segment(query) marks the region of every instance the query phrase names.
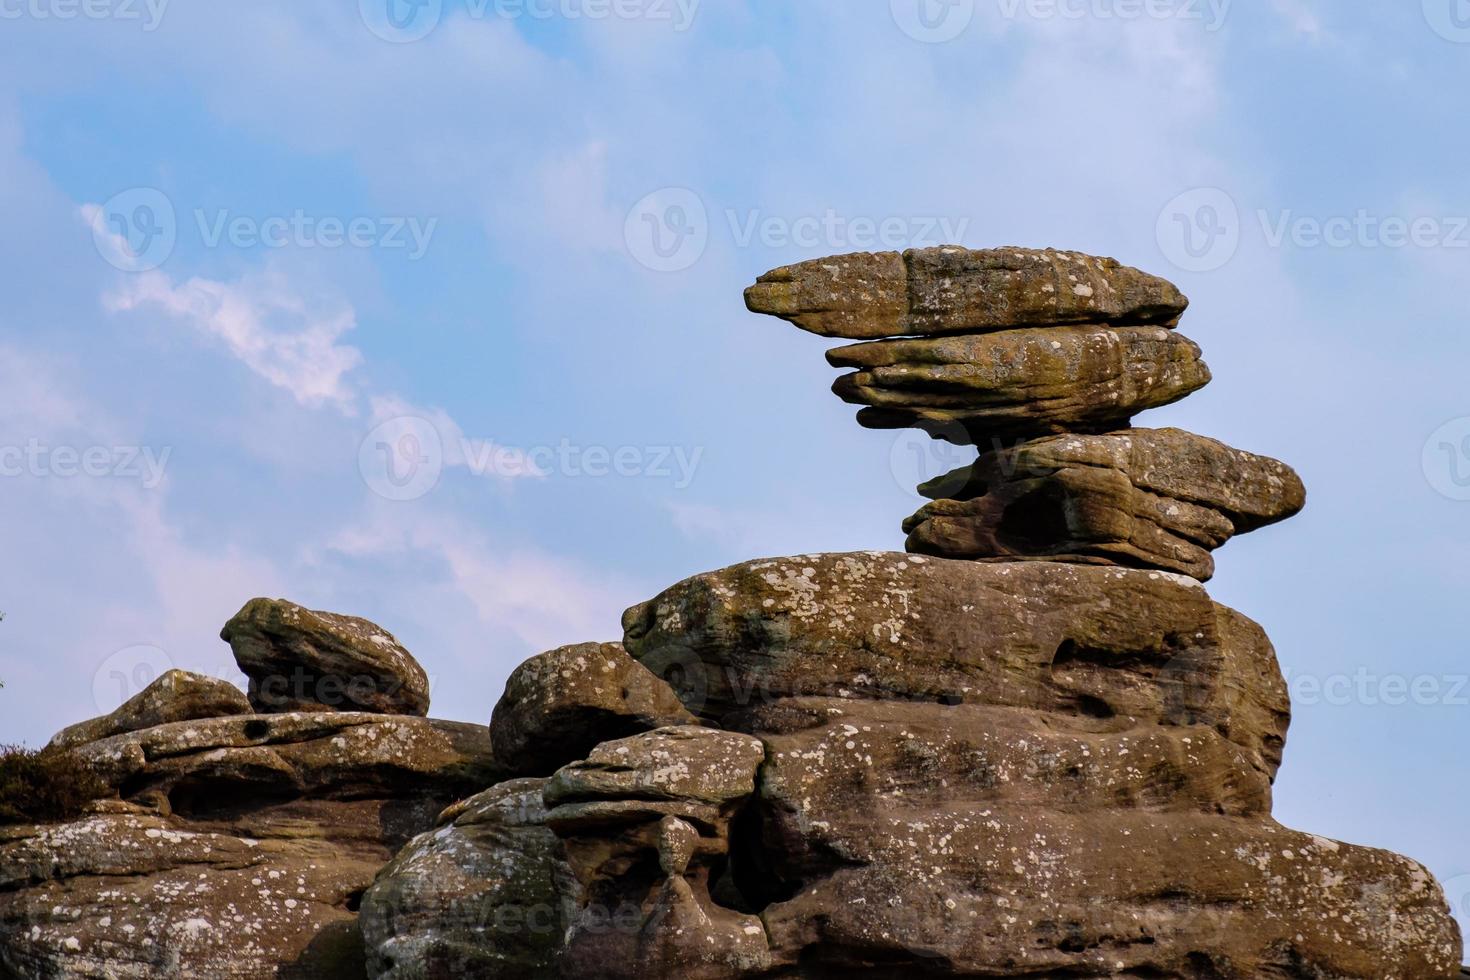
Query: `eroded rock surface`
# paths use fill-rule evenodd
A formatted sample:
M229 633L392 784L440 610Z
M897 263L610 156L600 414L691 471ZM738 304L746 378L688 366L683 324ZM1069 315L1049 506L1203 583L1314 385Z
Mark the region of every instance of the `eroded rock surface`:
M1137 413L1179 400L1208 383L1211 377L1196 345L1178 333L1156 327L1069 327L1007 331L995 334L879 341L835 349L827 355L833 366L859 369L836 380L832 390L846 402L867 406L858 412L859 423L870 428L920 428L948 441L989 445L991 441L1068 432L1099 432L1124 427Z
M380 873L362 900L361 925L367 952L368 975L383 980L457 980L461 978L503 978L519 980L559 977L558 960L565 933L579 907L580 888L569 868L561 841L545 826L544 779L520 779L500 784L459 803L441 815L438 827L413 839Z
M1214 574L1213 551L1234 536L1283 520L1299 512L1305 504L1305 489L1293 470L1278 461L1237 450L1213 440L1175 429L1137 429L1100 436L1062 435L984 454L976 464L932 481L919 489L936 500L905 522L909 551L938 557L992 559L1040 558L1098 562L1161 569L1207 580Z
M490 729L496 755L503 767L518 774L548 776L563 765L584 758L598 743L657 728L689 724L695 721L668 685L626 654L620 643L589 643L563 647L531 658L513 672L493 713Z
M238 665L249 679L249 701L260 713L306 711L363 711L424 716L429 706L429 681L423 669L392 635L370 621L356 617L309 610L285 600L258 598L247 603L224 627L220 637L230 644Z
M857 253L817 259L771 270L745 291L746 304L751 311L780 317L821 336L859 339L988 331L1022 326L1084 323L1171 324L1177 321L1189 302L1171 283L1108 259L1075 252L1013 248L978 250L946 246L897 252Z
M57 747L72 747L104 738L172 722L253 713L251 705L239 688L223 680L176 669L168 670L110 714L65 728L51 740L50 745Z
M498 780L485 727L404 716L314 712L239 716L174 722L85 743L73 750L115 789L116 799L98 802L96 815L58 826L0 828L0 964L20 977L177 978L355 977L363 975L364 950L357 922L357 902L378 871L411 837L429 828L442 808Z

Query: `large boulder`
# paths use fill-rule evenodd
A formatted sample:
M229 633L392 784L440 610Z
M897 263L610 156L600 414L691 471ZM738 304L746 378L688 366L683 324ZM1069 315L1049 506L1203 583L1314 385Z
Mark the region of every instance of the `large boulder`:
M1249 753L1255 770L1272 777L1279 765L1289 714L1287 692L1270 643L1256 624L1213 601L1195 580L1162 572L1051 563L984 564L878 552L800 556L751 562L689 578L625 614L625 646L656 673L681 672L679 690L690 709L709 722L746 728L741 715L784 697L815 695L852 699L991 705L1047 711L1092 719L1097 725L1207 724Z
M108 715L69 726L52 738L50 746L62 748L72 747L116 735L173 722L253 713L251 705L239 688L223 680L173 668L165 672L146 687Z
M1175 429L1136 429L1104 435L1056 436L985 454L974 464L925 484L920 491L937 499L905 522L909 551L939 557L981 559L1052 559L1157 568L1206 580L1214 575L1213 551L1234 536L1280 521L1301 511L1306 492L1298 476L1282 462L1237 450L1211 439Z
M371 712L424 716L429 707L429 684L426 672L392 635L367 619L306 609L287 600L259 598L250 600L223 628L220 637L230 644L238 665L249 679L249 699L258 712L334 711Z
M367 952L367 975L375 980L454 980L479 977L525 980L560 977L557 961L565 933L578 908L579 887L568 866L561 841L545 826L544 779L519 779L497 785L454 806L441 815L437 828L415 838L384 868L363 897L360 921Z
M778 316L821 336L860 339L989 331L1021 326L1089 323L1138 324L1173 324L1189 303L1173 284L1110 259L1063 251L1008 248L977 250L946 246L897 252L861 253L826 257L775 269L763 275L744 294L750 311Z
M599 743L658 728L689 724L695 721L668 685L630 657L619 643L586 643L555 649L527 660L510 675L504 692L493 713L490 730L495 753L504 768L519 775L550 775L563 765L583 758Z
M1100 326L1020 329L991 334L876 341L834 349L826 355L833 366L858 369L837 379L832 388L846 402L862 405L857 421L870 428L916 427L951 442L981 444L1067 432L1102 432L1123 427L1137 413L1177 401L1207 384L1211 376L1196 345L1178 333L1156 327Z

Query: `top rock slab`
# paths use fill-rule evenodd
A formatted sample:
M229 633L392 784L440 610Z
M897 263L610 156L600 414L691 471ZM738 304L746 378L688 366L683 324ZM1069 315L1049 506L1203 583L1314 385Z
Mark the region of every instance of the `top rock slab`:
M744 292L749 310L777 316L818 335L859 340L991 331L1033 326L1102 323L1117 325L1175 325L1189 303L1175 285L1114 260L1075 252L1013 248L978 250L944 246L899 252L857 253L812 260L771 270Z

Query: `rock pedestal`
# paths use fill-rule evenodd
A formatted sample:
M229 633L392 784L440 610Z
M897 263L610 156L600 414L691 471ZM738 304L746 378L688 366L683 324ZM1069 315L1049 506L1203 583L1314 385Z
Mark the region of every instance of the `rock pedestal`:
M846 373L833 387L869 427L913 426L979 451L975 463L920 488L932 501L905 523L909 551L770 558L692 577L625 613L623 648L647 673L631 673L606 647L554 653L514 677L491 726L516 745L544 730L550 752L519 754L545 769L536 826L560 841L567 871L556 900L565 935L545 938L517 976L633 978L1038 977L1152 980L1428 980L1458 976L1459 936L1438 885L1413 860L1290 830L1271 819L1272 784L1281 763L1291 708L1274 651L1261 628L1204 591L1220 545L1300 511L1306 492L1289 466L1175 429L1132 429L1134 415L1185 396L1210 380L1198 347L1174 330L1187 302L1171 284L1111 261L1064 251L938 249L821 259L768 273L746 293L749 306L821 335L863 341L828 355ZM369 937L370 959L433 934L433 923L389 896L369 920L411 922ZM455 910L438 938L522 954L525 932L511 928L470 933ZM543 880L543 844L509 855L504 836L456 865L498 862ZM654 725L663 681L694 721L628 736L627 724ZM364 904L422 885L423 872L388 869ZM574 746L567 719L580 721L587 757L550 771ZM381 976L444 976L394 960ZM424 836L406 854L437 851L439 836ZM497 897L481 922L515 911ZM635 683L596 684L597 676L631 677Z

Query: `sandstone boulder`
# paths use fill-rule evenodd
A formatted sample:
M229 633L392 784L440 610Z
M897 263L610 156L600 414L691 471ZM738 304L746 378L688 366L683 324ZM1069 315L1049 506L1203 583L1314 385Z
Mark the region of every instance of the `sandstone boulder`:
M251 704L261 713L305 711L361 711L425 716L429 705L429 684L425 671L392 635L366 619L310 610L287 601L256 598L247 603L224 627L220 637L230 644L237 663L250 680L249 693Z
M1195 343L1172 331L1154 327L1117 327L1106 326L1015 330L983 335L877 341L834 349L827 357L834 366L859 369L836 380L832 390L847 402L867 406L858 413L859 423L872 428L918 427L950 442L987 444L992 441L1069 432L1101 432L1124 427L1135 414L1179 400L1207 384L1211 377Z
M49 742L52 747L72 747L118 734L131 732L171 722L253 713L251 705L240 689L223 680L181 670L167 670L139 693L108 715L73 725L61 731Z
M776 269L761 276L744 294L750 311L778 316L818 335L856 339L977 332L1027 326L1091 323L1170 325L1177 321L1189 302L1171 283L1116 262L1075 252L1013 248L978 250L946 246L904 252L860 253L822 258Z
M1305 506L1305 489L1296 474L1282 462L1233 449L1216 441L1175 429L1139 429L1099 436L1063 435L984 454L974 465L939 478L919 489L928 496L941 497L905 522L909 551L938 557L990 559L1040 558L1157 568L1208 580L1215 570L1211 552L1234 536L1291 517Z
M1198 723L1210 726L1247 752L1256 770L1272 777L1279 763L1289 715L1286 689L1269 642L1256 623L1212 601L1199 582L1162 572L1051 563L986 564L875 552L804 556L745 563L689 579L624 614L626 648L658 674L678 668L686 680L678 689L689 709L707 721L745 729L742 714L786 697L809 696L947 704L981 704L1056 712L1107 726Z
M586 643L557 649L531 658L513 672L493 713L490 729L496 755L505 769L520 775L549 775L565 764L584 758L599 743L658 728L696 723L672 689L626 653L620 643Z
M566 931L578 908L579 886L572 875L560 840L546 828L542 779L521 779L499 784L452 807L440 816L438 827L415 838L379 874L361 902L361 927L367 951L368 976L376 980L454 980L477 977L525 980L560 977L557 961Z

